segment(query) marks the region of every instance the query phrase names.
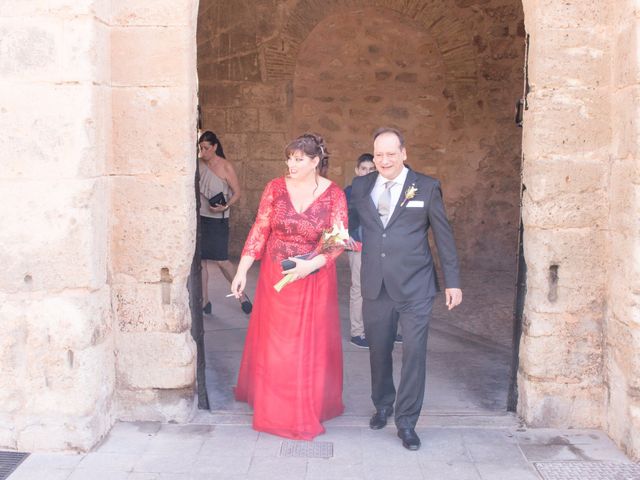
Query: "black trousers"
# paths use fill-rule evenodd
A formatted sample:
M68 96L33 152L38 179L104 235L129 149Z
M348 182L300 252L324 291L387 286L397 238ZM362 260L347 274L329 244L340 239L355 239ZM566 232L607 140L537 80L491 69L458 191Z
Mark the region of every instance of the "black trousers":
M375 299L363 299L363 316L365 336L369 344L371 372L372 400L376 409L393 406L395 401L395 423L398 428L414 428L418 420L424 399L426 375L426 351L429 325L434 301L434 297L415 301L397 302L390 298L383 284L380 295ZM398 322L401 326L403 336L401 377L396 395L393 377L393 361L392 354Z

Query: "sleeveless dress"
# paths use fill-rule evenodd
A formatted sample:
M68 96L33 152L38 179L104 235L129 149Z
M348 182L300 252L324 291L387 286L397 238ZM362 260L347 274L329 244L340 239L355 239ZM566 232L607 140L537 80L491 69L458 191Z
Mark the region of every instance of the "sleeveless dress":
M256 220L249 234L242 253L261 260L260 270L253 309L247 334L235 395L237 400L248 402L254 408L253 429L293 439L309 440L324 432L321 422L343 413L342 390L343 385L342 354L335 259L343 249L327 251L327 264L315 273L287 285L278 294L273 286L283 277L280 260L318 250L322 233L340 222L347 226L347 208L344 192L333 183L302 213L295 212L283 177L271 181L263 192Z
M207 260L223 261L228 259L229 225L229 210L219 213L212 212L209 208L209 204L201 197L200 213L201 231L201 258ZM205 162L199 159L199 189L203 196L208 199L221 192L224 194L226 200L229 200L231 191L227 182L219 177L209 168Z

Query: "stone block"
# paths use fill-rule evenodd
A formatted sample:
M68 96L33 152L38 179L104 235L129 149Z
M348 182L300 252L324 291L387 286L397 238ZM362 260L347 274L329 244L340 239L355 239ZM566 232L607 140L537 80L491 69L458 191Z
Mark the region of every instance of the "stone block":
M572 229L546 229L530 228L525 222L524 251L528 269L527 282L526 310L542 313L569 313L602 312L606 291L606 266L602 261L605 251L605 242L604 235L594 228Z
M247 106L252 104L244 101L242 91L242 85L237 83L226 83L207 81L207 77L202 72L201 60L198 65L198 73L201 79L199 86L199 101L203 109L216 109ZM207 119L208 124L212 119Z
M87 452L99 442L108 432L113 422L111 416L101 409L99 405L95 405L95 410L93 415L83 417L54 415L40 416L37 421L28 417L22 417L18 419L17 450L32 452L44 451Z
M621 20L617 25L619 29L616 40L613 43L612 56L613 54L612 65L613 84L618 88L622 88L640 83L640 17L628 17Z
M117 403L117 419L124 421L154 421L183 423L188 421L192 416L195 406L195 394L194 387L189 388L161 390L162 389L130 390L123 389L118 392Z
M270 161L254 161L247 163L246 176L246 185L247 189L257 190L262 191L268 182L273 179L284 175L286 171L286 167L284 162Z
M111 120L109 115L110 101L106 87L87 85L34 85L0 89L0 129L4 132L0 145L0 179L29 179L37 181L48 181L48 188L38 190L40 196L54 186L56 179L91 178L104 174ZM28 192L22 186L22 193Z
M243 105L255 107L291 107L291 99L288 90L288 84L284 82L278 83L272 82L268 84L262 83L249 83L241 85L240 90Z
M69 288L86 288L94 290L102 287L106 283L107 245L107 213L105 207L109 201L105 178L84 180L2 181L2 189L0 241L4 247L0 252L0 262L3 266L3 274L0 278L0 291L8 292L59 291Z
M525 116L525 127L523 137L523 151L530 162L533 158L550 158L554 156L571 157L575 160L603 161L610 156L611 135L610 122L611 104L608 89L563 88L565 89L540 90L529 95L529 109Z
M196 347L189 331L180 333L140 332L118 334L116 338L116 348L118 384L118 390L173 389L192 388L195 382L196 364Z
M236 165L240 162L251 161L254 153L252 142L253 136L249 134L241 133L228 133L217 131L215 131L223 145L226 157L229 160ZM236 169L236 174L241 175L240 169Z
M614 159L623 161L628 168L631 163L632 178L636 183L640 182L640 126L637 119L640 118L640 86L633 86L620 89L613 92L611 96L612 106L612 151Z
M574 327L576 332L565 335L555 331L552 335L534 337L525 332L521 340L519 358L522 371L528 376L539 382L547 382L555 384L578 385L582 387L601 384L603 371L602 364L602 335L601 330L587 327L587 334L583 336L578 333L583 330L579 320L569 319L570 325ZM589 323L594 324L594 320L586 319Z
M606 27L610 25L613 10L608 0L595 0L587 2L559 2L555 0L542 0L533 2L523 2L524 16L527 28L530 33L535 26L546 29L551 28L570 29L594 27Z
M111 182L112 186L111 275L117 280L117 275L125 275L143 282L159 282L162 268L168 268L172 278L186 278L190 269L195 246L196 214L193 177L114 177Z
M163 282L159 278L157 283L117 283L112 286L113 304L117 328L121 332L167 332L178 333L186 331L190 327L191 319L187 296L185 291L186 279L182 278L173 278L171 283Z
M0 74L3 80L17 80L21 79L35 81L39 78L49 78L56 79L59 72L58 58L64 48L62 41L62 22L54 20L50 22L9 19L0 19L0 49L3 53L0 62Z
M55 413L60 418L85 417L94 415L99 411L108 416L107 404L113 392L115 381L113 347L111 340L108 290L104 289L91 295L77 293L42 297L33 302L33 296L7 296L1 300L0 318L7 334L0 342L0 357L3 367L0 377L0 412L11 412L29 419L33 423L35 418L39 421Z
M195 64L195 42L191 30L180 27L112 27L111 34L111 50L112 82L113 86L179 86L192 85L196 77Z
M611 52L610 33L604 29L570 29L556 28L552 29L536 26L531 35L528 63L529 84L536 89L544 89L556 87L586 87L593 88L604 87L610 84L611 68Z
M94 17L78 17L71 20L65 20L62 26L61 38L64 49L61 49L60 71L59 78L64 82L85 82L103 85L110 85L111 77L111 59L109 53L111 47L110 28Z
M261 108L259 111L259 130L263 132L283 132L287 131L289 119L288 111L284 108Z
M196 103L195 92L189 88L181 87L167 88L115 88L112 95L113 109L113 163L110 169L112 173L122 175L150 174L155 175L186 175L194 179L197 155L196 142Z
M137 0L133 2L126 0L112 0L111 3L113 24L127 26L177 26L182 25L189 26L194 25L197 14L197 3L192 0Z
M81 15L94 15L103 20L108 20L110 15L109 8L110 4L101 0L47 0L46 2L36 1L14 0L3 0L0 4L0 17L35 17L44 16L62 18L74 18Z
M552 160L540 159L526 163L523 173L523 182L526 187L523 197L523 217L527 225L543 228L552 228L560 225L564 228L579 228L605 225L609 214L607 182L607 166L601 163L585 162L577 162L570 159L557 158Z
M522 370L518 376L518 390L519 394L518 413L529 427L567 428L571 427L590 428L600 428L602 424L604 411L604 396L602 386L585 386L557 383L542 382L533 377L528 377Z
M254 108L242 108L238 109L228 109L226 118L227 122L226 127L226 131L233 133L240 133L257 132L259 129L258 110Z

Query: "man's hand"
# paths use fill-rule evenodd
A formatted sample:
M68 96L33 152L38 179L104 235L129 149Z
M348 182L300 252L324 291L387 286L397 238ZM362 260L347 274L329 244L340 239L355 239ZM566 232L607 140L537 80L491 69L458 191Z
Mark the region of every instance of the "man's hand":
M446 305L448 308L448 310L451 310L457 306L462 302L462 290L458 288L446 288L445 291L445 295Z

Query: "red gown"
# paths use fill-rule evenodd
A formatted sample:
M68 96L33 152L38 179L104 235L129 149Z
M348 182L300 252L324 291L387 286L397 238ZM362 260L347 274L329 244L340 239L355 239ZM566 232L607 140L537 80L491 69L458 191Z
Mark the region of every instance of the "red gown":
M326 252L327 264L315 273L287 285L278 294L273 286L283 277L280 261L291 256L305 254L318 249L322 233L340 222L347 226L347 207L343 190L333 183L302 213L297 213L292 204L284 181L282 177L273 180L266 186L261 199L256 220L249 234L242 254L261 260L260 271L235 394L237 400L247 402L254 408L253 429L289 438L309 440L324 432L321 422L339 415L343 412L342 391L343 386L342 355L335 261L342 249Z

